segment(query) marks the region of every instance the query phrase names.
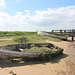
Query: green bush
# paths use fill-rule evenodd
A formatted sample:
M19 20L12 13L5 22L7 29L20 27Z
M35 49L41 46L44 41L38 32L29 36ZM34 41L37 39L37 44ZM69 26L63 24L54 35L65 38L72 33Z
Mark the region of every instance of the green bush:
M40 60L45 61L46 59L46 54L44 53L42 53L39 57Z
M25 43L29 40L25 37L19 37L12 40L16 41L15 42L21 43Z
M46 59L49 60L52 58L50 54L46 54Z
M29 49L27 48L23 50L23 52L36 53L44 53L42 52L47 53L51 53L52 49L45 47L32 47Z
M22 61L26 61L27 60L28 61L32 59L28 57L24 57L23 59L22 57Z
M33 48L34 44L32 44L32 48L28 49L28 48L23 50L23 52L32 53L41 53L41 54L37 59L44 61L46 60L50 60L52 58L50 54L51 54L52 50L52 49L45 47L34 47ZM29 59L27 58L26 58L27 60Z

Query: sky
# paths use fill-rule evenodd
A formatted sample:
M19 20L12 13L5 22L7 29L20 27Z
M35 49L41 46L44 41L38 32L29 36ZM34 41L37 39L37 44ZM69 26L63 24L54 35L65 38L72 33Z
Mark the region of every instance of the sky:
M59 29L75 29L75 0L0 0L0 31L38 31L36 30L45 31L49 31Z

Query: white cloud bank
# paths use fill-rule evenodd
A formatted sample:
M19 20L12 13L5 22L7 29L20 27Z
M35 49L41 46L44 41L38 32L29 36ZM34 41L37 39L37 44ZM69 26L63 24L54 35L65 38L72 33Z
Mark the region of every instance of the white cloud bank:
M7 7L5 5L5 0L0 0L0 9Z
M24 12L17 12L15 16L10 16L8 13L0 12L0 30L5 30L9 31L13 30L18 31L16 30L21 31L29 31L44 30L49 31L53 29L71 29L75 28L75 6L66 6L68 7L63 7L54 9L48 8L47 10L43 11L37 10L32 13L28 10L24 10Z

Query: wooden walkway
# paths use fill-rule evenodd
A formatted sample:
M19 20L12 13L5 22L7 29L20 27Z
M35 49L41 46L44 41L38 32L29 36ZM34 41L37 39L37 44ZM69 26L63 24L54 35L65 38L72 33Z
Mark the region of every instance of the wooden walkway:
M67 29L69 30L52 30L52 34L54 34L64 36L72 37L72 41L74 41L75 33L75 29L69 29L71 30Z

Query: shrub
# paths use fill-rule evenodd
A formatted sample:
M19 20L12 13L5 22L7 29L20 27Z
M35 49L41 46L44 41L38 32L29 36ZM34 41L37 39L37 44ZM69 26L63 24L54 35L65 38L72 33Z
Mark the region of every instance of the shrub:
M26 37L17 37L19 38L15 38L14 41L20 43L26 43L28 41Z
M40 60L45 61L46 59L46 54L43 52L39 57Z
M46 54L46 59L49 60L52 58L50 54Z

